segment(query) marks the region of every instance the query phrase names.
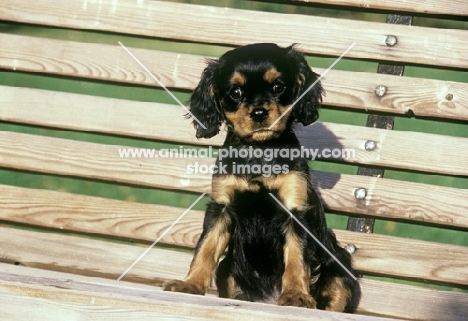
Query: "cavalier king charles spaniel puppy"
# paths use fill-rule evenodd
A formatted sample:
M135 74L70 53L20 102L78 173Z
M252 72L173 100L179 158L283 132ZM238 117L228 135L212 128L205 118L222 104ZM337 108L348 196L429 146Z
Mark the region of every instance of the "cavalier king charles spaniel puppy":
M269 42L240 47L227 52L219 59L209 61L190 100L190 115L193 119L197 138L209 138L219 133L221 126L226 125L227 137L219 152L212 181L212 189L204 220L203 229L187 276L184 281L174 280L165 285L164 290L204 295L214 276L220 297L336 311L347 311L356 283L349 253L337 244L334 234L327 228L323 207L311 184L308 160L293 130L293 125L298 122L308 126L318 118L318 110L322 100L322 88L317 74L313 73L303 55L292 46L283 48ZM323 250L317 240L329 251Z

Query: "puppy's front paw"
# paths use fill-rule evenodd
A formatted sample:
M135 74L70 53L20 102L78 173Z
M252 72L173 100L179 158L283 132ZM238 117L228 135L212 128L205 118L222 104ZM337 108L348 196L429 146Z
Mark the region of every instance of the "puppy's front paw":
M204 295L205 293L204 289L194 284L186 282L179 280L175 280L168 282L164 287L164 291L180 292L185 293L201 295Z
M309 294L296 291L286 291L284 292L283 292L278 300L278 305L287 306L305 307L308 308L316 309L316 302L314 298L310 295Z

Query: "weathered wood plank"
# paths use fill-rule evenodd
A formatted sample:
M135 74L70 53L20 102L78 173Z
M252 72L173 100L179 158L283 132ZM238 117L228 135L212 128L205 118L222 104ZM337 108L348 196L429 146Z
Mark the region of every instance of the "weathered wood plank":
M192 166L196 163L210 165L214 163L213 159L201 158L168 158L158 157L159 152L152 149L134 149L124 146L107 145L8 132L0 132L0 150L3 154L0 160L2 166L19 169L74 176L83 176L95 179L113 180L119 182L152 186L157 181L158 187L206 191L210 175L190 172L188 166ZM296 132L302 145L313 152L316 159L329 160L371 165L453 175L468 176L468 138L464 138L412 132L386 130L339 124L317 122L308 127L296 126ZM370 140L375 142L376 147L372 150L365 150L365 143ZM208 155L210 146L202 151ZM149 153L139 155L130 153ZM158 176L159 180L154 179Z
M140 241L141 242L152 242L161 235L186 209L159 205L130 202L44 190L39 190L0 185L0 220L33 226ZM466 191L419 184L404 186L402 182L348 175L337 178L335 174L313 172L313 181L325 203L327 210L354 213L387 218L414 221L450 226L468 227L466 212ZM194 248L201 232L204 212L192 210L184 216L160 242L166 244ZM356 187L368 188L368 196L366 201L356 201L352 193Z
M417 116L468 120L468 84L455 82L394 76L388 75L331 70L322 80L327 93L323 104L348 108L384 112L394 114L405 114L410 112ZM138 84L148 86L157 86L156 82L119 46L83 43L13 35L1 34L0 41L3 45L0 49L0 66L12 70L45 73L74 77ZM191 55L141 49L131 49L134 54L144 63L165 86L191 90L195 87L205 66L204 57ZM1 100L12 103L10 97L15 97L13 104L24 107L42 92L23 90L24 98L20 99L12 89L1 88L5 95ZM385 96L378 98L374 92L378 85L386 86L387 90ZM57 104L48 108L57 108L62 99L67 99L66 94L57 94L52 100ZM79 100L73 105L78 106L80 100L84 100L92 105L97 105L84 97L72 96ZM324 73L324 69L314 68L317 73ZM83 106L77 109L87 108Z
M105 252L112 252L115 259L107 269L114 270L125 269L126 265L120 258L127 253L132 253L136 256L140 254L134 247L96 241L64 236L57 239L55 235L44 234L44 238L50 241L51 245L55 241L59 241L67 247L75 247L74 240L78 251L68 251L65 256L73 256L72 252L76 252L74 257L78 266L94 264L95 270L89 270L88 274L95 278L89 278L78 275L66 274L11 265L0 264L0 284L22 283L26 284L49 285L56 289L77 290L95 295L122 294L130 296L128 301L146 296L153 303L159 299L166 300L168 304L172 301L171 296L167 297L157 288L141 285L96 278L96 270L98 265L106 265L112 262L103 263L91 249L102 246ZM365 279L360 279L361 298L358 307L358 313L389 315L396 317L411 319L438 320L464 320L468 295L461 293L440 291ZM154 278L161 274L161 265L167 263L172 273L166 278L184 278L186 271L186 266L179 265L190 262L192 254L172 251L175 256L164 257L165 251L158 248L150 253L158 252L157 260L150 263L145 259L135 267L141 277L141 282L159 286L166 279ZM225 303L208 297L202 301L204 306L217 307ZM188 303L195 303L201 297L195 296L188 296L182 299L174 297L178 301ZM30 235L29 242L23 243L29 248L32 244L31 240L42 242L36 235L21 231L17 233ZM55 297L53 293L44 290L42 297L60 301L67 296ZM51 247L49 253L42 252L45 257L54 256L59 249ZM80 250L88 243L93 243L94 247L88 248L88 256ZM51 270L59 269L43 264L43 268ZM234 301L241 307L245 307L243 302ZM142 264L148 266L147 271L141 268ZM136 275L131 271L128 279ZM26 241L21 237L16 242ZM8 293L4 286L1 292ZM269 307L274 308L273 306L264 306L263 311ZM53 259L49 258L43 262L49 262ZM11 243L14 239L10 239L7 244ZM62 268L63 272L70 270ZM146 271L144 277L141 271ZM383 288L386 294L382 295ZM105 254L104 259L109 259ZM152 264L152 270L148 264ZM259 308L258 304L253 306ZM59 262L63 261L62 257Z
M356 270L360 272L388 276L394 276L405 279L422 280L443 284L468 286L468 272L466 268L468 261L468 247L441 244L380 235L357 233L347 231L335 230L338 240L343 244L354 244L357 250L353 257ZM0 240L5 246L0 252L0 261L13 262L19 261L28 266L38 267L45 266L49 269L65 271L78 274L102 276L118 279L117 270L124 265L130 266L134 262L129 262L131 257L137 258L136 251L143 252L142 248L128 249L125 255L120 256L119 251L124 251L126 246L115 247L115 252L106 252L105 247L111 244L87 242L83 240L61 235L36 233L31 231L18 231L0 228ZM172 256L176 255L175 251L164 250L162 253L159 249L151 252L156 256L148 256L148 262L172 260ZM128 279L134 281L138 281L150 266L142 265L142 271L138 270L138 275L129 274ZM162 268L161 275L152 273L154 278L163 278L166 272L171 274L165 276L169 279L172 272ZM88 261L81 264L74 262L76 256L80 255ZM190 259L180 264L185 264L184 269L188 269ZM34 244L28 244L27 238L35 240ZM80 249L75 246L77 242L83 245ZM67 244L75 244L72 251ZM115 264L114 268L108 268L108 264ZM98 246L97 251L92 250L94 246ZM55 244L61 244L60 249ZM101 260L98 265L95 260ZM187 236L182 232L183 237ZM101 259L96 258L101 255Z
M468 288L468 247L442 244L434 242L423 241L380 235L373 233L367 234L341 230L334 230L338 240L343 244L354 244L357 249L353 256L354 268L359 271L376 275L390 275L407 279L422 281L432 280L442 284L458 284Z
M18 35L0 34L1 50L0 66L10 70L36 72L91 79L138 84L150 86L157 86L156 82L133 59L124 49L117 44L113 45L108 45L59 40ZM144 63L161 82L168 87L177 87L183 89L190 89L194 88L196 78L200 77L205 64L203 57L193 55L143 49L131 49L142 63Z
M97 235L107 237L124 239L150 243L161 236L166 229L183 213L186 209L167 206L124 201L60 192L0 185L0 221L19 223L30 226ZM164 244L194 248L200 235L203 222L204 212L191 210L180 220L160 242Z
M364 278L360 280L361 294L361 298L358 306L356 312L365 314L386 316L394 318L398 318L420 320L432 320L436 321L441 320L465 320L467 311L468 301L468 295L465 293L439 291L418 287L377 281Z
M0 238L2 246L0 250L0 262L9 263L19 262L25 266L88 276L101 277L117 280L127 268L131 266L138 257L146 250L149 245L141 246L132 246L111 241L105 241L62 234L44 233L33 231L0 227ZM188 253L180 253L175 250L156 248L151 251L128 272L123 279L125 281L150 284L161 286L167 280L177 278L183 278L188 271L191 260L192 254Z
M185 117L186 111L179 105L124 100L73 94L15 87L0 86L0 120L11 122L82 131L87 131L159 140L187 144L220 146L226 135L221 135L209 140L200 140L195 137L195 130L191 124L192 120Z
M468 228L468 202L468 189L460 189L380 178L319 172L312 172L312 181L328 210L354 214L366 215L374 217L395 219L437 225L452 226L464 228ZM354 191L358 188L365 188L367 193L366 199L358 200L354 195Z
M468 59L464 53L468 43L467 31L404 26L301 15L295 15L293 20L290 15L197 5L165 2L150 2L136 3L130 0L122 0L117 3L109 0L93 3L84 2L76 0L64 2L59 0L39 1L26 0L20 2L5 0L0 4L0 19L11 21L48 25L79 29L89 29L190 41L239 45L257 42L271 42L283 44L302 43L302 48L309 53L338 56L355 40L358 44L349 52L348 57L364 58L463 68L468 66ZM393 46L387 46L384 41L389 34L397 37L398 43ZM271 28L271 21L275 21L275 28ZM226 31L230 36L226 38Z
M324 105L328 105L398 114L405 114L410 112L416 116L468 120L468 84L446 81L392 76L388 75L331 70L322 80L327 93L324 100ZM0 50L0 66L12 70L55 74L58 75L139 84L147 86L157 86L156 82L147 74L118 46L102 45L2 34L0 40L4 45ZM131 49L135 54L153 73L166 86L184 89L194 89L205 66L203 57L190 55L140 49ZM16 106L25 106L40 95L41 91L30 91L23 89L24 98L11 103L11 95L16 95L20 89L10 89L1 87L1 91L6 93L2 100ZM388 88L385 96L378 98L373 91L379 84ZM66 99L66 94L61 94L54 97L54 102L59 103L62 99ZM91 103L87 98L75 95L78 100L76 106L81 99ZM324 73L324 69L314 68L317 73Z
M48 316L62 321L64 315L87 319L112 320L177 318L182 319L256 319L260 317L275 320L311 318L342 320L363 319L359 316L319 314L305 309L291 315L282 308L243 304L234 311L223 301L207 301L203 298L158 292L152 295L138 290L121 289L119 284L76 289L73 284L66 290L56 288L58 276L36 282L29 276L26 282L9 278L12 274L0 272L0 297L12 308L0 310L0 319L23 320ZM187 161L170 159L150 164L154 160L116 159L115 147L45 138L28 138L24 135L11 134L0 142L0 165L20 169L193 191L209 191L209 176L184 176ZM0 219L6 221L151 242L181 213L176 209L162 206L138 204L7 187L0 203ZM144 120L127 109L128 102L81 96L19 89L8 90L5 100L0 93L0 120L176 141L172 137L181 135L186 143L198 143L188 122L176 129L169 113L162 112L163 122L172 125L161 135L155 132L151 117ZM431 224L466 227L466 191L411 183L343 176L338 179L330 174L318 173L317 186L329 209L375 216L423 221ZM398 114L410 111L419 116L467 119L467 85L449 82L383 78L356 73L332 72L323 80L329 95L326 104ZM8 262L21 261L28 265L88 275L116 278L145 248L68 236L7 229L2 227L0 231L0 260ZM429 281L434 283L467 285L467 248L373 235L356 235L343 231L336 231L341 242L356 244L357 269L366 273ZM112 62L114 46L91 45L34 38L35 43L22 42L26 37L1 35L0 65L11 69L150 85L154 82L128 58L128 65ZM136 26L151 27L141 33L152 36L171 35L173 19L170 7L188 8L181 4L139 3L141 10L130 0L97 3L73 2L7 2L0 3L0 17L16 11L15 6L30 5L21 12L27 23L66 25L71 22L80 28L139 34ZM357 27L374 27L351 54L360 57L406 61L405 55L414 63L462 67L468 65L464 52L467 42L466 31L447 31L425 28L403 29L359 22ZM415 319L440 320L464 320L466 316L467 295L441 292L362 280L363 297L358 312ZM333 133L318 145L322 148L351 146L361 148L357 163L404 168L401 161L409 152L396 148L407 132L384 138L380 132L354 131L354 126L323 124L322 133ZM467 140L411 133L409 142L411 153L410 169L438 172L437 164L444 164L443 174L467 176ZM273 19L279 15L197 6L180 16L196 20L215 18L213 26L198 20L198 35L183 28L172 33L176 38L200 41L217 41L224 30L213 31L209 28L232 27L224 23L236 22L235 31L241 31L252 21L260 21L258 27L266 35L255 39L292 40L281 34L275 34L260 20ZM298 16L301 23L309 52L337 56L345 45L343 35L360 34L349 21ZM156 53L164 67L153 64L160 77L175 87L192 89L203 67L200 57L141 50L150 63ZM184 276L192 254L156 249L151 261L128 275L131 281L160 284L168 278ZM199 234L202 212L194 212L195 219L184 218L162 242L192 247ZM329 24L330 33L305 37L310 25ZM167 106L159 104L137 103L149 117ZM352 194L356 186L368 188L366 200L356 202ZM381 40L393 31L399 40L395 48L387 48ZM372 95L377 82L388 87L388 92L381 100ZM378 137L376 152L363 151L363 141ZM157 9L162 22L135 21L144 13L152 20ZM235 33L229 44L241 44L251 40ZM323 48L313 49L314 41L329 37ZM76 5L80 5L73 16L62 7ZM80 115L79 103L91 106L84 115ZM420 143L435 138L429 150ZM221 137L201 144L218 145ZM454 154L453 164L445 171L445 164ZM102 102L104 107L95 113L90 111ZM438 40L443 38L451 44L451 49ZM285 33L297 26L285 24ZM332 44L341 30L340 43ZM96 64L92 57L104 58ZM70 114L70 104L78 108ZM369 57L364 49L370 43ZM9 104L13 97L19 105ZM45 147L41 143L58 144ZM418 46L425 41L428 47Z
M366 0L290 0L293 2L317 3L338 6L346 6L363 8L368 9L378 9L391 11L393 13L398 11L424 14L445 15L468 16L468 8L464 0L453 0L445 1L431 0L427 1L411 0L401 0L397 3L383 0L372 1Z
M187 166L194 163L194 158L183 158L121 157L118 151L128 147L83 142L10 132L0 132L0 165L5 167L38 172L110 181L169 189L176 189L197 192L208 191L211 185L211 176L207 174L187 173ZM202 163L209 164L214 163L213 159L206 160ZM196 159L197 163L204 160Z
M407 131L399 131L329 123L316 122L309 126L296 126L295 131L303 147L320 150L318 157L322 159L330 159L333 151L346 162L395 168L399 168L427 172L433 172L452 175L468 176L468 138L456 137ZM375 148L366 150L366 144L369 140L375 143Z
M3 308L0 312L1 320L16 321L41 320L46 319L50 321L71 320L110 320L117 321L140 320L167 320L180 320L184 321L189 320L200 320L200 317L187 313L183 315L171 312L166 310L162 312L158 311L149 311L141 308L142 303L136 302L129 302L127 297L122 296L118 299L111 295L103 295L93 296L94 293L76 293L76 291L67 291L55 289L50 287L26 286L11 286L0 284L0 299L7 308ZM203 320L213 321L218 319L205 314ZM198 311L202 306L191 305L190 308ZM123 306L133 306L138 304L140 307L127 308ZM234 320L233 318L227 319L225 320ZM175 309L180 308L175 305Z
M265 304L222 299L211 296L197 296L179 293L163 292L160 288L114 281L97 278L90 278L67 274L20 267L13 267L2 264L0 268L0 296L3 303L10 303L8 309L1 309L0 314L4 320L14 321L21 320L31 320L31 316L39 316L33 319L41 319L47 311L48 320L63 320L64 315L80 316L87 320L128 320L132 319L145 320L206 320L257 320L261 319L278 320L341 320L385 321L383 318L358 315L340 314L321 311L278 306Z

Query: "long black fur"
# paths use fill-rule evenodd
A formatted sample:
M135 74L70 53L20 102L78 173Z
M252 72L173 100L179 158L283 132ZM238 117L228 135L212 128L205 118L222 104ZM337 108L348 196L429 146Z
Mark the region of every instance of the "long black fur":
M241 289L235 298L250 301L263 301L276 300L281 292L282 278L285 269L283 249L285 242L284 230L287 225L292 224L303 248L304 265L312 270L320 264L320 276L316 282L311 284L309 293L316 300L318 308L325 309L330 299L322 294L333 278L339 277L347 289L353 289L355 281L309 236L269 194L279 197L277 190L269 190L261 185L258 191L236 191L233 200L228 204L219 204L212 200L207 206L202 233L197 248L197 253L212 229L221 216L227 216L227 226L230 237L227 254L217 268L216 281L220 296L228 297L228 278L233 277ZM218 60L210 60L202 75L201 80L191 96L190 112L206 126L206 130L195 120L196 138L209 138L217 134L225 120L225 111L235 111L238 105L229 98L229 80L235 70L240 68L247 77L274 65L289 89L280 95L264 97L252 94L249 105L262 105L261 99L276 99L283 105L290 105L303 95L294 106L285 129L278 137L261 142L249 141L238 136L233 128L228 126L226 139L222 148L234 148L238 149L252 147L261 149L278 148L300 149L301 147L292 129L293 123L299 122L307 126L316 120L322 99L323 90L317 76L310 68L302 54L293 47L281 48L274 44L255 44L242 47L228 52ZM292 160L287 157L278 157L268 161L264 158L232 158L216 160L219 167L225 165L229 174L234 174L247 180L251 179L255 175L234 173L232 169L237 165L285 165L291 171L302 172L307 179L307 209L291 213L312 233L345 265L348 270L352 271L350 254L338 245L334 234L327 228L323 207L311 184L307 158L296 158ZM246 93L264 92L261 81L247 83ZM177 291L181 288L168 286L167 288Z

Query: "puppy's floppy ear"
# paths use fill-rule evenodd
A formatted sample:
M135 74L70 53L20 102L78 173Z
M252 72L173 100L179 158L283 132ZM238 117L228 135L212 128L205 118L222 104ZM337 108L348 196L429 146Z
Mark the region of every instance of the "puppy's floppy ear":
M292 62L295 66L292 70L296 69L296 89L294 93L294 97L295 101L301 97L293 107L292 115L297 122L301 122L305 126L310 124L317 120L319 115L319 108L322 102L323 89L319 80L318 81L319 75L313 72L304 57L302 53L294 49L294 46L289 46L288 58L292 60Z
M219 60L209 60L208 65L203 72L199 83L193 92L190 99L190 116L194 118L193 123L196 130L196 138L210 138L218 134L223 120L217 95L218 95L218 90L215 85L216 72L219 66Z

